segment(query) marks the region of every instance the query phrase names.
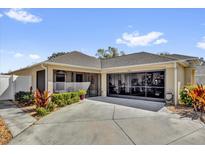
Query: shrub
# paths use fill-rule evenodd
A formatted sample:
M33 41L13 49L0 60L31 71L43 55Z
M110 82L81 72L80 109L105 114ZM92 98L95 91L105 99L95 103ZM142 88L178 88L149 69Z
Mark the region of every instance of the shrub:
M57 105L57 106L62 107L66 105L67 105L78 102L80 100L79 95L79 93L77 92L67 92L65 93L53 94L51 98L52 102Z
M75 103L79 102L80 98L79 96L76 96L71 99L71 103Z
M191 97L189 95L189 89L185 87L186 88L183 88L180 92L180 104L182 104L188 106L192 106L193 101Z
M51 98L51 101L55 104L60 107L62 107L66 105L64 101L63 95L61 94L53 94Z
M30 92L20 91L16 93L15 96L15 100L20 102L21 103L29 103L29 104L34 102L34 98L32 93Z
M66 105L72 104L71 103L71 93L64 93L62 94L64 102Z
M71 92L71 99L80 95L79 94L78 92Z
M56 104L52 103L54 102L49 102L49 104L48 104L46 109L50 112L54 111L55 107L56 109Z
M34 100L37 107L47 107L47 106L49 102L49 100L51 96L48 91L41 92L38 90L36 90L34 94Z
M49 114L49 112L46 108L42 107L37 107L36 110L38 116L44 116L48 114Z

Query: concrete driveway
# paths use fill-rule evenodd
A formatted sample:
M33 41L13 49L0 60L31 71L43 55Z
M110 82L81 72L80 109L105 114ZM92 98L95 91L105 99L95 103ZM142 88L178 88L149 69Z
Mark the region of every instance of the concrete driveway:
M189 119L180 119L178 116L163 112L155 112L122 106L114 104L105 103L101 101L85 100L83 103L75 104L65 107L43 118L32 126L14 138L9 144L88 144L86 145L95 144L205 144L205 128L203 124L198 121L193 121Z
M156 112L160 110L164 107L165 103L163 102L151 101L136 99L130 99L114 97L107 97L99 96L97 97L92 97L88 98L89 100L100 101L107 103L116 104L125 106L132 107L145 110L154 111Z

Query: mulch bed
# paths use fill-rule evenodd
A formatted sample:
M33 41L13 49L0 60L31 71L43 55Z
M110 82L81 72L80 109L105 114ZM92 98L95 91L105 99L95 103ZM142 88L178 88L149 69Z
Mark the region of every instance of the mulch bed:
M188 107L183 105L173 106L175 105L173 105L166 106L167 109L173 113L175 113L179 115L180 115L181 118L191 118L193 120L199 119L199 117L200 113L198 112L196 113L192 107ZM203 118L205 118L205 114L204 113Z
M12 136L11 132L10 132L2 118L0 116L0 145L3 145L9 143L9 142L12 138Z

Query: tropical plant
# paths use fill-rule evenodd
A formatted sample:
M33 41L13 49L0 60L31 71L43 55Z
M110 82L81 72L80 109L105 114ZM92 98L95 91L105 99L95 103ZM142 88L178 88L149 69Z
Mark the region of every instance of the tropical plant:
M43 108L47 107L47 106L49 102L49 100L51 96L48 91L41 92L37 89L34 94L34 101L37 107L45 107Z
M80 89L79 92L80 99L83 100L84 99L87 92L85 91L87 90Z
M102 48L97 50L96 56L100 59L105 59L112 58L126 54L122 51L120 53L117 48L112 47L108 47L108 49L107 50L103 49Z
M79 92L80 97L82 95L86 95L87 91L86 93L86 90L80 89Z
M205 110L205 87L204 89L203 85L197 85L197 87L189 91L189 96L192 98L193 102L193 106L195 111L200 111L200 118L204 123L205 121L205 119L203 119L203 114Z

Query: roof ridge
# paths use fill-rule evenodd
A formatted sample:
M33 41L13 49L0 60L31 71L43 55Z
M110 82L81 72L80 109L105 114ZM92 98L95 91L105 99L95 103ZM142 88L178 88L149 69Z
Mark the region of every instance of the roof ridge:
M128 56L141 53L147 53L151 54L149 52L141 51L139 52L138 52L126 54L119 56L108 58L107 59L105 58L99 59L102 60L107 60L116 58Z
M174 57L163 56L158 54L148 52L144 51L139 51L141 52L137 52L123 55L110 58L105 59L107 58L103 59L99 59L102 60L106 60L118 58L132 55L140 54L144 53L156 56L164 58L164 57L167 58L176 60L178 59L174 59Z
M178 60L180 58L175 58L168 55L160 55L158 56L164 57L175 60Z
M58 58L62 57L66 55L69 55L73 53L78 53L85 56L96 59L97 61L98 59L96 57L88 55L79 51L75 50L71 51L70 51L66 53L53 58L46 60L47 61L52 61Z

